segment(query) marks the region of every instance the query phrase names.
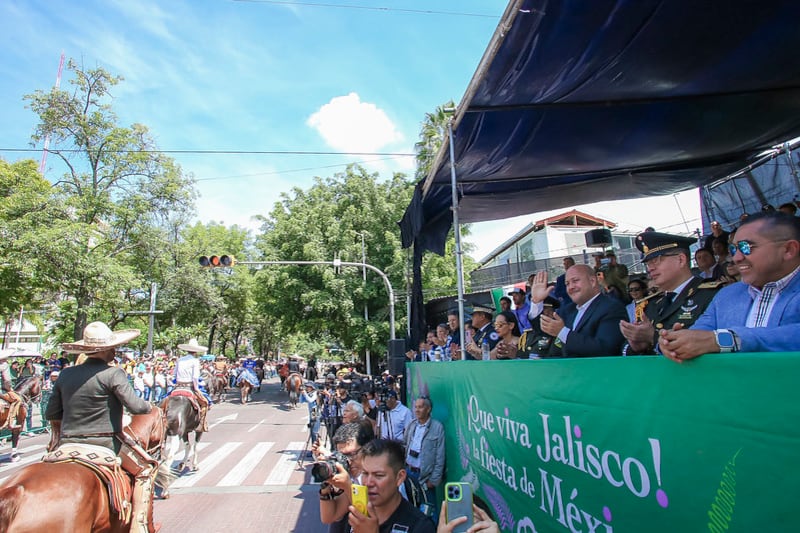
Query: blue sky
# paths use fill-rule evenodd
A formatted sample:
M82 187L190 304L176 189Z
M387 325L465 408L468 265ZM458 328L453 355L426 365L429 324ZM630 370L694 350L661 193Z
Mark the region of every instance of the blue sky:
M37 117L24 106L23 95L53 86L61 52L88 67L101 66L125 80L113 90L113 105L121 125L145 124L162 150L210 150L411 153L425 114L449 99L460 100L506 5L506 0L348 0L324 2L201 0L184 1L124 0L4 0L0 5L0 157L11 161L24 157L40 158L41 153L15 153L3 149L28 148ZM199 219L256 228L252 215L269 213L280 192L311 185L314 176L328 177L355 161L387 178L393 170L413 174L413 157L318 155L241 155L176 154L175 159L196 178L200 197L197 203ZM680 203L692 230L700 223L696 191L674 198L598 204L585 210L634 229L650 225L678 232L684 230L676 205ZM480 248L474 254L478 259L539 214L517 220L473 225L473 240ZM51 156L45 176L53 180L63 172Z

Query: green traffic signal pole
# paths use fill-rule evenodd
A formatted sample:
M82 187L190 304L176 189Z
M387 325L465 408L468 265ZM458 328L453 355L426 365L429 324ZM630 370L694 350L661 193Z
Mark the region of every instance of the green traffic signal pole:
M395 340L395 313L394 306L395 300L393 288L386 274L376 267L366 263L358 262L346 262L335 259L332 261L237 261L235 265L261 266L270 265L329 265L334 267L347 266L370 269L379 275L385 283L389 295L390 313L390 340Z

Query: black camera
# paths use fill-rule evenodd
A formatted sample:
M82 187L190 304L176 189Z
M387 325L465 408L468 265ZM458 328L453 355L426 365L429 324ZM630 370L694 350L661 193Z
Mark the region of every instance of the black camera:
M347 456L337 451L333 453L326 459L322 461L316 462L312 465L311 471L311 475L314 481L318 483L321 483L328 480L338 472L337 464L341 464L345 470L349 470L350 462Z

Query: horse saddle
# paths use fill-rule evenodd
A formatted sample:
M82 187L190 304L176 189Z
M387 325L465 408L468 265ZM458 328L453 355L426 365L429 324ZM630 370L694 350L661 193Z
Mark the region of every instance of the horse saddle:
M200 410L200 406L195 395L194 391L186 388L175 388L170 394L168 398L176 397L178 396L188 398L194 408L199 414Z
M131 518L132 510L131 503L133 480L121 467L121 459L109 449L101 446L75 443L63 443L55 450L47 454L42 458L42 462L49 463L57 463L74 462L86 467L93 471L106 486L112 507L119 515L121 521L128 523Z

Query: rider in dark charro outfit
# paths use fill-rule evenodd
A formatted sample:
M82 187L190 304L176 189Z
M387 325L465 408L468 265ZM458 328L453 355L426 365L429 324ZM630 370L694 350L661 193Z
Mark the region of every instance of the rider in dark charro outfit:
M139 330L125 330L113 332L103 322L93 322L86 326L82 339L62 346L66 352L87 354L84 364L65 368L55 383L45 414L52 427L51 439L48 451L53 452L63 443L87 444L109 448L122 458L122 465L134 478L131 531L141 533L153 533L157 528L153 525L150 504L153 492L151 475L158 464L143 449L123 434L123 406L132 414L145 414L151 411L150 403L136 396L124 370L108 364L114 359L116 347L126 343L139 335Z

